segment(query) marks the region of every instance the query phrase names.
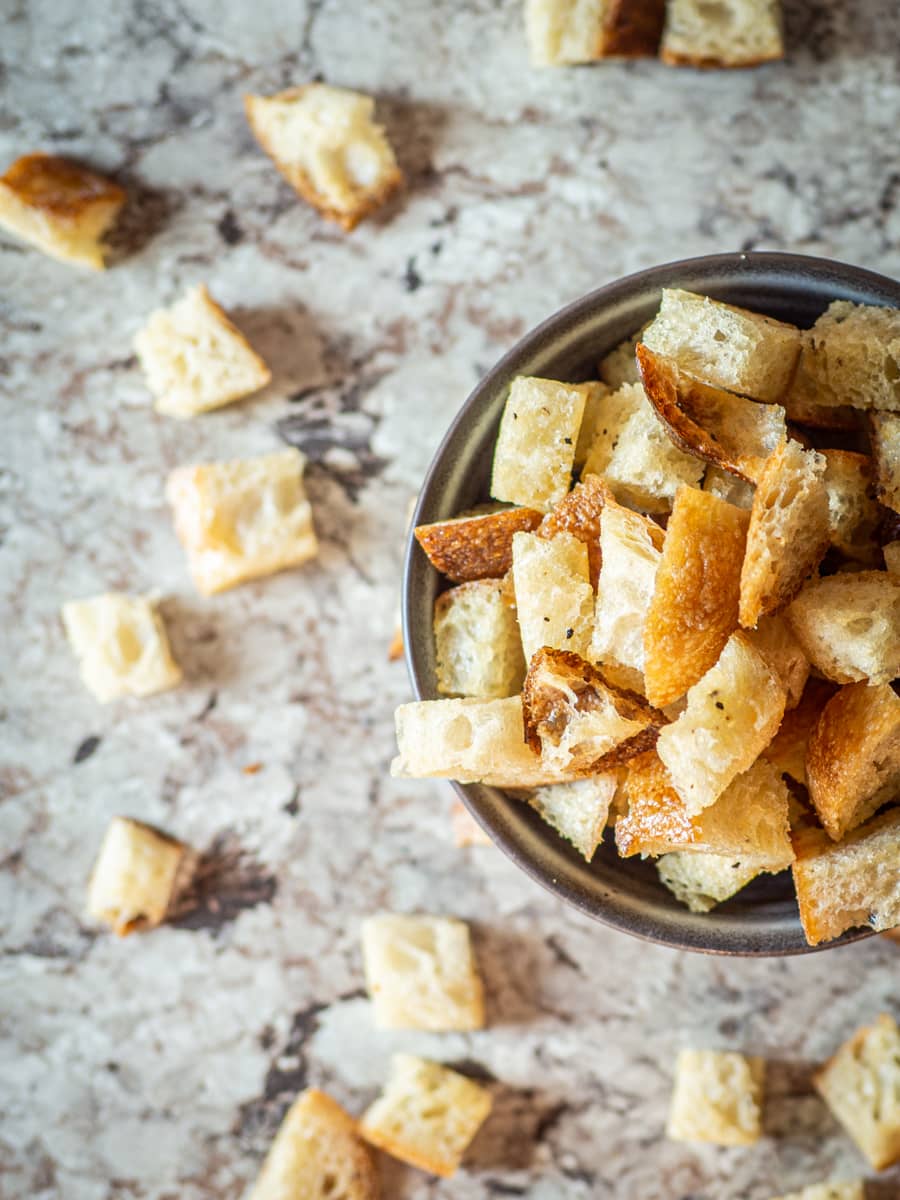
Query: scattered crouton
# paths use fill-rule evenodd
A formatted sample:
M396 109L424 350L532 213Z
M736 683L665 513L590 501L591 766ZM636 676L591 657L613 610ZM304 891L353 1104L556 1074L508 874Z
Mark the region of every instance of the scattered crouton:
M746 635L751 644L761 653L784 686L787 694L786 709L792 709L799 703L810 674L810 664L785 615L778 613L769 616L761 617L755 629L746 631Z
M826 449L820 451L826 462L824 481L828 498L831 545L845 558L871 566L880 563L878 537L882 511L874 496L872 461L868 456L845 450Z
M655 55L661 38L665 9L664 0L526 0L525 11L526 31L532 65L553 66L579 64L609 57L628 58Z
M681 1050L677 1060L675 1084L666 1134L674 1140L707 1142L724 1146L750 1145L759 1140L762 1132L762 1106L765 1066L763 1058L747 1058L739 1053L707 1050Z
M600 361L598 369L601 380L611 389L616 390L627 384L641 383L636 357L636 348L644 329L625 339L604 356Z
M838 688L831 682L810 677L797 705L786 710L776 735L763 752L764 757L776 767L782 775L786 775L805 787L807 783L806 761L809 738L823 710Z
M754 485L743 480L719 467L711 465L706 470L702 487L704 491L708 492L740 508L749 510L752 506L754 491Z
M552 538L561 532L571 533L587 546L591 586L596 588L601 564L601 518L604 507L614 498L608 486L599 476L587 474L573 489L570 493L545 516L538 529L540 537Z
M707 68L740 68L753 67L785 57L780 0L730 0L712 5L705 4L700 0L669 0L660 55L663 61L671 65Z
M126 695L144 697L179 686L183 674L172 655L164 623L153 597L132 596L120 593L108 593L83 600L70 602L62 607L62 617L68 640L77 658L83 683L101 704Z
M88 893L87 910L91 918L108 925L119 936L156 927L164 921L187 877L193 857L184 844L139 821L115 816L108 827L90 878Z

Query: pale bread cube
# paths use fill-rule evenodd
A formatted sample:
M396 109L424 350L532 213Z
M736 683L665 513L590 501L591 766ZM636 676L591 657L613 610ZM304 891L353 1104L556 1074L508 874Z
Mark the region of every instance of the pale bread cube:
M644 678L647 697L654 706L664 707L679 698L715 664L730 635L737 629L741 574L750 515L745 511L696 488L682 487L677 494L667 527L653 592L643 628Z
M764 658L740 632L730 637L718 661L687 694L687 706L679 718L661 730L657 744L657 753L670 772L674 786L690 815L695 815L714 802L737 775L748 769L776 733L784 713L786 694L785 689Z
M21 157L0 178L0 225L55 259L100 270L105 266L101 239L114 223L127 198L125 190L103 176L69 160L46 154L35 153Z
M590 582L589 557L586 545L571 533L561 532L550 538L544 538L537 533L516 533L513 538L513 559L512 574L521 639L526 662L542 647L566 649L584 655L590 643L594 612L594 592Z
M643 328L630 337L623 340L600 360L599 367L600 378L609 388L616 390L627 384L641 383L635 352L637 343L641 340Z
M756 873L763 871L776 873L790 866L794 859L790 836L789 793L775 766L761 758L734 779L717 800L697 814L691 815L675 790L667 769L655 753L647 753L632 761L621 789L628 810L616 823L616 843L622 857L638 854L655 856L683 851L703 856L716 855L735 862L736 868L752 867Z
M754 491L754 485L714 465L709 465L706 470L702 487L704 491L712 494L740 508L749 510L752 506Z
M900 700L889 684L874 685L860 682L844 686L828 701L809 737L806 759L806 773L810 799L826 831L836 841L871 817L884 803L895 800L900 782Z
M595 433L584 463L583 474L601 475L620 503L648 512L667 513L681 484L698 484L705 468L695 457L684 453L673 444L650 404L640 383L626 385L598 401L595 416Z
M869 430L878 499L895 512L900 512L900 414L889 412L871 412L869 416Z
M300 565L319 553L310 506L301 480L306 458L296 449L288 449L247 459L198 464L179 468L170 474L165 492L173 511L176 532L185 550L194 584L202 594L214 594L246 581Z
M413 533L433 566L454 582L462 583L484 579L500 579L512 566L512 539L515 532L530 532L541 524L545 515L533 508L503 508L492 512L482 512L416 527Z
M505 587L501 581L485 579L462 584L441 594L435 603L434 624L437 688L442 695L500 698L518 694L521 690L526 668L515 608L510 605Z
M529 803L547 824L572 845L587 862L591 861L601 841L610 816L610 811L618 786L618 773L614 770L571 782L551 785L536 789L526 797Z
M369 1142L403 1161L440 1176L449 1177L455 1173L467 1148L489 1113L492 1105L490 1093L482 1086L443 1065L406 1054L395 1054L392 1058L389 1076L382 1093L363 1115L359 1130Z
M792 603L786 615L796 637L812 665L826 677L838 683L847 683L867 679L874 683L886 683L900 675L900 577L887 571L862 571L849 574L839 574L811 581Z
M380 1193L378 1173L369 1150L360 1137L356 1123L335 1100L317 1089L307 1089L293 1102L284 1118L247 1200L377 1200Z
M860 305L838 300L833 302L804 336L802 357L792 391L802 399L810 399L821 406L851 406L858 409L897 410L900 406L900 309Z
M124 936L134 931L153 928L164 921L179 887L181 871L187 861L186 846L141 822L117 816L110 822L91 874L88 888L87 911L91 918L108 925L117 935Z
M491 488L491 494L494 499L527 506L546 512L564 498L569 489L577 444L590 385L575 385L537 378L520 376L513 380L505 406L495 444Z
M813 1080L816 1088L832 1112L876 1170L883 1170L900 1160L900 1031L892 1017L882 1013L873 1025L859 1029L836 1053Z
M837 844L825 832L815 827L802 828L793 838L796 857L792 869L803 928L808 942L813 945L836 938L847 929L865 925L879 933L900 926L900 873L896 870L900 857L900 807L890 809L849 833Z
M62 619L69 642L77 658L83 683L102 704L126 695L143 697L176 687L182 681L182 673L171 652L165 627L154 598L108 593L84 600L66 603L62 609Z
M669 0L660 56L667 64L713 68L735 68L750 67L783 58L784 48L780 0L719 0L714 5L704 4L702 0Z
M809 1186L797 1191L775 1199L776 1200L864 1200L864 1186L861 1180L855 1181L822 1183Z
M760 618L755 630L747 630L746 635L751 645L763 655L770 667L781 680L787 692L786 709L792 709L799 703L810 674L810 664L785 615L779 613Z
M171 307L154 311L134 340L134 346L158 412L181 418L187 418L224 406L258 391L271 380L271 371L211 297L204 285L191 289Z
M831 543L845 558L872 566L879 562L878 532L883 512L874 497L874 489L872 461L868 456L845 450L825 449L820 452L826 461L824 480L828 502Z
M724 1146L750 1145L758 1141L762 1133L762 1110L765 1067L763 1059L732 1052L705 1050L681 1050L677 1060L675 1084L667 1129L668 1138L684 1142L706 1142Z
M602 402L609 393L610 389L605 383L593 381L582 385L585 393L585 405L577 439L573 464L573 468L576 472L580 472L584 464L594 438Z
M609 504L604 510L601 520L601 568L598 584L592 636L587 657L603 666L604 672L618 684L642 692L644 663L644 627L652 598L664 540L663 530L648 518L615 504Z
M481 1029L485 1024L483 990L472 949L469 928L463 921L446 917L384 913L366 919L362 925L362 944L367 988L373 1003L376 1023L382 1029L416 1029L442 1032Z
M752 507L741 579L740 622L746 628L755 628L760 617L784 608L800 590L804 582L820 563L830 543L830 525L828 497L824 482L825 459L815 451L807 451L790 438L770 456L758 480Z
M469 783L478 782L502 788L530 788L577 778L577 772L562 772L544 763L525 742L521 696L496 700L454 699L415 702L399 706L395 714L398 755L391 764L391 773L396 777L419 778L447 778Z
M664 16L664 0L526 0L525 11L526 32L532 64L536 66L580 64L606 57L636 57L655 54L661 36Z
M367 95L321 83L313 83L268 96L247 95L244 99L246 115L254 135L295 191L325 216L350 231L403 184L403 177L383 128L374 121L374 100Z
M706 853L679 852L666 853L657 860L656 865L660 880L692 913L707 913L717 905L734 896L761 873L758 867L745 865L729 857Z
M644 332L642 342L653 352L674 361L680 369L701 382L768 403L777 403L788 389L801 350L801 333L796 327L766 316L679 289L664 289L656 318Z

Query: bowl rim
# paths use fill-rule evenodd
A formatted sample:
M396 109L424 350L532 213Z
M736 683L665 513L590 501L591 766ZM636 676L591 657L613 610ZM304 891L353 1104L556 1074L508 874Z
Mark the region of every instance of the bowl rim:
M414 617L411 578L420 549L413 535L421 513L433 503L445 456L464 425L485 397L516 374L516 364L529 358L550 334L578 322L604 304L649 284L658 289L676 285L679 275L724 273L749 280L776 269L783 274L808 274L825 280L829 276L868 291L895 291L900 305L900 283L889 277L839 260L775 251L744 251L686 258L653 266L615 279L563 306L527 332L481 377L458 410L433 455L418 494L406 536L402 583L401 614L405 662L416 701L436 697L417 654L417 641L413 634ZM490 820L474 797L479 786L448 780L472 817L502 851L535 882L591 919L644 941L671 948L728 957L788 957L829 950L874 937L877 931L864 927L852 928L833 940L810 946L803 937L788 944L718 943L715 938L692 937L669 927L663 935L658 924L619 911L614 904L599 906L569 880L552 877Z

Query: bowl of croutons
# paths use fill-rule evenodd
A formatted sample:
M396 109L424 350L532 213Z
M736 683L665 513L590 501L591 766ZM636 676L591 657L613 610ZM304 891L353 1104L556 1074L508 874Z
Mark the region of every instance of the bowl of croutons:
M900 283L848 265L781 253L747 253L694 259L654 268L605 286L564 309L522 339L476 387L443 440L421 489L408 545L403 592L404 643L416 701L398 709L396 776L449 779L489 837L538 882L592 917L637 936L689 950L754 955L805 953L900 925L900 701L892 685L900 675Z

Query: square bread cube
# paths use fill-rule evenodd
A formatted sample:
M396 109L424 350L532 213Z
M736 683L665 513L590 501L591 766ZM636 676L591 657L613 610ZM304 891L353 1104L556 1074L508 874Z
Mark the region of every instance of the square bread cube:
M598 418L610 389L606 384L598 381L592 381L582 385L585 392L585 405L576 445L573 467L576 472L580 472L584 464L595 436Z
M378 1174L370 1151L360 1137L356 1123L340 1105L324 1092L311 1088L301 1093L288 1110L273 1142L248 1200L378 1200L380 1193Z
M250 395L265 386L272 379L270 370L211 297L204 285L191 289L171 307L154 311L134 340L134 347L159 413L182 418L188 418L223 406Z
M492 1102L489 1091L470 1079L440 1064L405 1054L396 1054L392 1057L389 1077L382 1093L363 1115L360 1125L361 1134L371 1143L403 1161L440 1176L448 1177L454 1174L477 1131L489 1114Z
M883 1013L873 1025L859 1029L837 1052L814 1078L814 1085L836 1118L843 1126L876 1170L882 1170L900 1161L900 1032L893 1018Z
M548 539L537 533L516 533L513 538L513 562L512 573L522 646L527 663L541 647L565 649L584 655L591 641L595 599L590 580L589 552L586 545L572 533L561 532Z
M720 68L751 67L784 57L784 44L779 0L723 0L712 5L704 4L702 0L670 0L660 55L663 61L671 65Z
M119 936L157 926L164 921L179 888L180 874L186 862L186 846L141 822L117 816L109 825L93 869L88 888L87 912L94 920L106 924Z
M513 380L503 413L495 445L491 489L493 499L531 507L546 512L565 497L570 487L576 448L588 393L592 385L574 385L538 378L520 376Z
M774 1200L864 1200L864 1186L862 1181L857 1181L822 1183L809 1186L781 1197Z
M849 405L857 409L880 410L900 410L900 308L859 305L840 299L833 302L804 335L802 356L791 393L804 401L809 400L820 406L841 407Z
M83 683L102 704L126 695L143 697L175 687L182 681L182 671L172 656L163 620L157 610L155 598L108 593L84 600L69 602L62 607L62 619L69 642L77 658Z
M859 571L810 580L785 613L795 635L812 666L835 683L846 683L868 680L872 683L888 683L900 675L900 576L887 571Z
M115 221L127 198L125 190L103 176L69 160L46 154L37 153L24 156L11 165L0 179L0 225L55 259L102 270L105 265L101 239Z
M268 96L246 95L244 100L246 116L256 138L297 193L324 215L349 231L387 200L403 184L403 177L383 128L374 121L374 99L364 94L320 83L313 83Z
M614 770L568 783L560 783L539 788L528 795L528 802L547 824L574 847L587 862L591 861L601 841L609 819L609 814L618 786L618 773Z
M485 579L469 582L449 589L436 599L434 614L437 690L445 696L467 696L487 699L513 696L521 691L526 668L515 607L510 602L508 590L503 581Z
M739 1053L704 1050L684 1050L678 1055L675 1084L666 1134L673 1140L687 1142L706 1142L724 1146L750 1145L759 1140L762 1132L762 1112L765 1066L763 1058L745 1056Z
M525 10L526 30L532 66L580 64L607 57L637 57L655 54L661 36L664 16L664 0L527 0Z
M777 403L788 389L801 350L801 333L796 327L766 316L679 289L664 289L656 318L643 333L643 343L652 351L675 362L680 369L702 382L767 403ZM666 35L671 48L671 27L676 15L670 11L670 32ZM692 7L697 0L678 0L676 8L685 3Z
M677 852L666 853L658 859L656 865L661 882L693 913L708 913L717 905L732 897L761 873L759 868L725 856L706 853Z
M384 913L366 919L362 925L362 943L367 987L374 1006L376 1024L382 1029L421 1029L435 1032L466 1031L483 1028L485 1022L483 990L472 948L469 929L465 922L446 917L392 914Z
M173 510L175 529L187 555L190 571L197 589L205 595L218 593L242 582L300 565L319 553L311 512L302 481L305 457L293 448L246 459L198 464L178 468L170 474L165 495Z

